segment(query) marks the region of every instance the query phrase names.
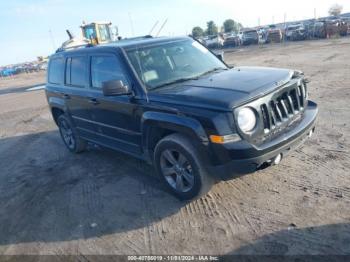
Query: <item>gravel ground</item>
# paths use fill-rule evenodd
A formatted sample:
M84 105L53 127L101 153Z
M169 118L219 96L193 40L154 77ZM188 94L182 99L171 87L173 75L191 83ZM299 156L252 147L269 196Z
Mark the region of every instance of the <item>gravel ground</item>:
M152 168L137 160L122 154L92 146L84 154L74 155L66 150L50 115L43 91L24 91L23 86L32 86L45 82L43 73L18 76L12 79L0 80L0 254L73 254L77 255L100 254L316 254L350 254L350 88L350 38L304 42L237 49L225 53L225 59L229 64L283 67L302 69L311 81L309 85L310 97L318 103L320 111L316 132L312 138L282 161L280 165L229 181L216 184L207 196L191 203L180 202L164 191Z

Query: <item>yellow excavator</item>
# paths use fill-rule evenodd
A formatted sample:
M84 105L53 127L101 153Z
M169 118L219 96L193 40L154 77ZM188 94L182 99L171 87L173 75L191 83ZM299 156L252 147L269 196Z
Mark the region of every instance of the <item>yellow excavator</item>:
M116 26L112 27L112 22L97 22L85 23L84 20L81 26L80 25L81 31L81 37L75 37L68 29L66 31L69 37L69 39L63 43L57 51L61 51L74 48L85 47L91 45L95 45L107 43L116 41L121 39L118 33L118 29ZM151 37L152 32L158 24L158 20L152 28L150 32L146 37ZM158 36L165 25L168 19L166 19L160 28L156 36Z
M83 22L81 26L80 25L82 35L79 37L74 37L72 33L68 30L66 30L69 37L69 39L63 43L59 50L63 50L82 47L88 45L95 45L99 44L108 43L117 40L118 32L117 27L112 28L112 22L95 22L87 23ZM115 29L113 33L113 29Z

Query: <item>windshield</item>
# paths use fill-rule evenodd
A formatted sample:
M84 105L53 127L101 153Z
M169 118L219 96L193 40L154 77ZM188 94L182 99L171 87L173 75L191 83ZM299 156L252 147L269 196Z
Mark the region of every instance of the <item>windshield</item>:
M90 39L91 39L96 37L96 33L94 27L95 26L90 25L89 26L85 26L83 30L85 38Z
M226 65L199 43L192 40L186 40L169 43L162 43L156 46L154 46L127 51L127 53L132 65L140 78L149 90L173 83L180 82L196 78L208 73L223 69L227 69Z

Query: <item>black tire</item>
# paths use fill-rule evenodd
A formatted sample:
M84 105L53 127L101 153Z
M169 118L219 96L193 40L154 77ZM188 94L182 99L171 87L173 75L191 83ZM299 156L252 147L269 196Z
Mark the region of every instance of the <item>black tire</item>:
M58 117L57 122L59 129L61 137L68 150L74 153L78 153L82 152L86 149L87 143L86 141L80 138L76 131L76 130L71 122L68 117L63 114Z
M168 136L159 141L155 148L154 159L154 165L159 176L166 186L169 191L181 200L191 200L205 195L211 188L215 181L206 171L197 151L189 139L182 135L176 133ZM169 152L173 156L174 160L178 161L177 164L172 163L168 160ZM178 185L182 184L182 190L178 190ZM180 176L182 183L177 183ZM184 156L187 162L182 161ZM179 164L180 167L175 167Z

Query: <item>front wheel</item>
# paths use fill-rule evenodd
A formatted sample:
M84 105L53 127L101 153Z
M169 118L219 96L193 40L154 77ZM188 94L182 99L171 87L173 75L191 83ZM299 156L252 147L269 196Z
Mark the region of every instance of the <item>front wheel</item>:
M214 180L206 171L197 151L195 149L189 139L180 134L172 134L162 139L157 145L155 149L154 160L156 170L162 180L171 193L181 200L188 200L200 197L208 192L214 182Z

